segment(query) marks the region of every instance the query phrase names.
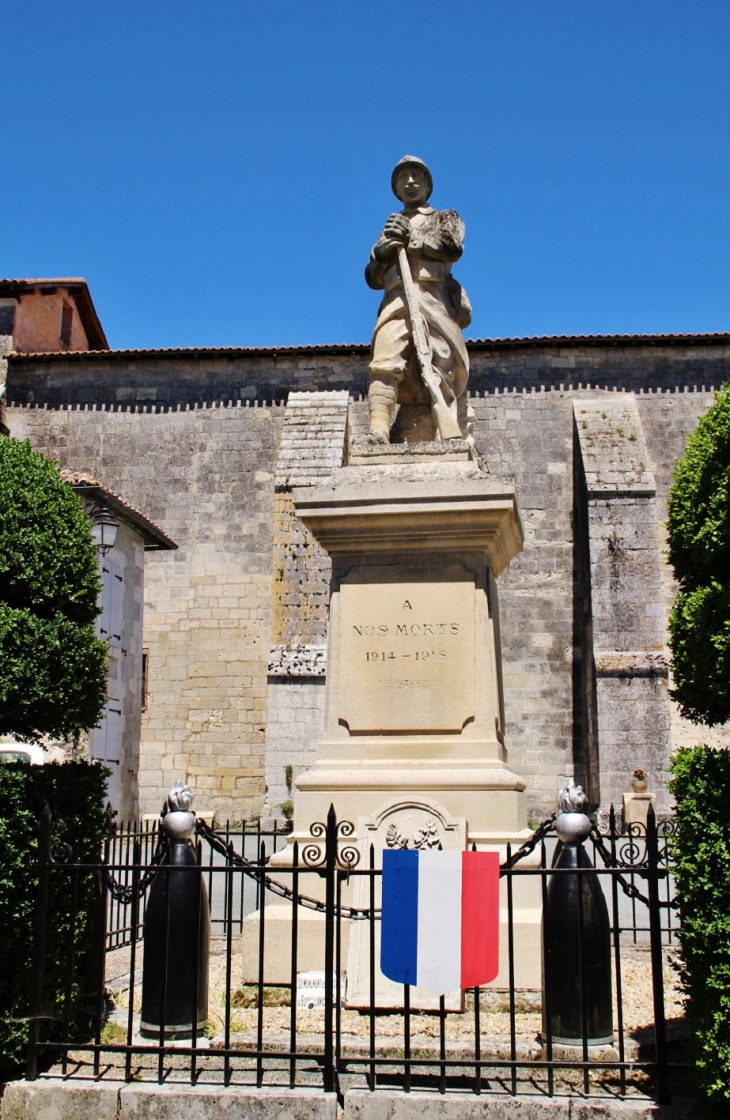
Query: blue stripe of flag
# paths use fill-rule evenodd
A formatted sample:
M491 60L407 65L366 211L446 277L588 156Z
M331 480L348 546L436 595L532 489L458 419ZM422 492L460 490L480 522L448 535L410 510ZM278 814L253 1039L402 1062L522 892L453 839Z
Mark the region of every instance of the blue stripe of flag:
M381 970L385 976L399 983L416 985L417 973L418 929L418 851L395 850L383 852L381 955Z

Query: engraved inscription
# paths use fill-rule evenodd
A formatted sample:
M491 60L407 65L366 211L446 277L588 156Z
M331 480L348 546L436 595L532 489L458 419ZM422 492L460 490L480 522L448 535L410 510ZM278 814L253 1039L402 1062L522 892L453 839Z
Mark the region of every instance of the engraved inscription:
M396 623L394 627L390 626L386 623L375 624L352 624L353 635L360 637L372 637L377 636L384 637L393 632L398 636L404 637L441 636L445 635L458 636L460 623L453 622L449 623L442 622L438 623L408 624Z
M409 690L428 689L434 682L426 680L417 680L404 679L402 680L380 680L385 689Z
M366 569L355 569L340 587L340 719L353 731L380 730L385 731L459 731L474 712L474 580L463 568L454 568L456 578L437 582L411 582L381 578L395 573L380 568L376 575Z

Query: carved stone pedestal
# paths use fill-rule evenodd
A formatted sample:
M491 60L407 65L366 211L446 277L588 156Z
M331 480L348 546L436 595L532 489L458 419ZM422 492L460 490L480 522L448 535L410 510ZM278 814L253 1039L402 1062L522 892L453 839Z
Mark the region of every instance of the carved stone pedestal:
M370 843L374 841L378 868L383 847L400 845L503 850L508 841L517 846L528 837L523 779L509 768L505 746L496 579L522 547L522 532L513 486L482 473L465 445L419 455L416 444L394 456L388 448L358 450L358 465L338 469L325 486L294 491L296 513L331 557L333 570L328 645L326 724L315 765L297 779L292 842L271 861L273 866L291 861L293 842L306 843L312 822L325 820L331 802L339 819L353 822L361 847L361 866L368 866ZM540 988L539 897L515 882L517 941L528 939L532 952L520 955L518 984L526 988ZM361 1007L368 1003L366 923L351 923L347 1004ZM386 1007L403 998L378 970L377 1003ZM352 903L364 905L365 878L355 880ZM413 991L413 1006L433 1006L433 997ZM503 968L495 986L506 986L506 953Z
M313 820L323 820L332 801L340 818L357 822L396 797L434 799L452 816L468 821L469 841L481 846L513 840L526 829L524 781L508 768L504 739L496 578L522 546L522 532L512 486L490 480L472 461L446 462L346 467L335 473L326 487L295 491L296 512L333 559L327 683L326 728L315 766L297 780L294 838L304 839Z

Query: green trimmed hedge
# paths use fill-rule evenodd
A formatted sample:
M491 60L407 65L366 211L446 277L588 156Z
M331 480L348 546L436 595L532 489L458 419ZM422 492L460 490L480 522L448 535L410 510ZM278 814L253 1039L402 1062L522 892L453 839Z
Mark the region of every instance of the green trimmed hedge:
M730 388L726 386L716 394L714 403L702 417L688 441L684 455L675 468L668 509L668 556L680 586L669 621L673 684L672 694L684 716L694 722L711 726L726 722L730 716Z
M668 785L676 801L677 834L672 843L681 916L680 941L683 961L682 974L683 985L688 997L688 1016L693 1027L696 1052L696 1070L700 1091L725 1116L730 1102L730 752L698 746L680 749L671 762L672 779Z
M0 970L0 1072L16 1074L24 1062L30 994L35 896L37 891L38 821L46 803L50 805L54 820L64 822L65 830L54 832L54 839L78 845L81 861L99 862L108 815L105 805L107 771L94 763L76 762L32 767L18 763L0 766L0 919L2 963ZM49 911L43 1010L54 1018L44 1021L43 1032L59 1032L66 980L66 964L70 938L71 902L71 874L52 872L49 883ZM90 948L90 913L96 892L92 875L79 876L78 905L74 943L78 961ZM74 1025L79 1031L85 1029L79 1011L83 1001L83 993L74 989Z
M30 443L0 437L0 734L12 734L31 741L47 736L72 739L96 724L106 699L108 646L94 634L99 583L96 552L88 518L71 486L60 479L56 464L31 449Z

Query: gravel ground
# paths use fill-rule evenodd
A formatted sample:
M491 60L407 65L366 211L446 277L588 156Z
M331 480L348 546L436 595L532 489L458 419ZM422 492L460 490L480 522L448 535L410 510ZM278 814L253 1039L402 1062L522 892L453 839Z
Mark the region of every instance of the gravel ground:
M624 1031L629 1049L635 1046L653 1027L653 1001L650 957L648 951L632 949L626 952L622 961ZM211 961L211 986L209 1008L209 1019L214 1037L223 1033L225 1010L225 958L215 956ZM684 1007L675 966L675 950L666 950L665 955L665 1012L668 1021L678 1022L683 1019ZM483 1008L480 1013L480 1033L483 1045L510 1039L510 1017L507 1010ZM438 1014L412 1013L412 1047L440 1039L440 1022ZM446 1042L474 1042L474 1017L472 1009L462 1014L453 1013L446 1016ZM289 1037L291 1009L287 1006L268 1006L264 1005L264 1031L266 1036ZM403 1020L401 1014L384 1014L376 1016L376 1040L403 1045ZM539 1011L516 1013L516 1033L519 1042L534 1047L541 1029L541 1015ZM369 1015L343 1009L341 1013L341 1032L349 1038L368 1038L370 1031ZM256 1032L258 1011L256 1007L232 1007L231 1031L247 1037ZM297 1010L297 1032L310 1037L322 1036L324 1028L324 1012L320 1010ZM618 1022L614 992L614 1025Z
M634 1039L643 1040L653 1027L653 996L650 957L647 949L631 947L622 951L622 982L624 1033L628 1042ZM225 1027L225 955L214 941L210 964L209 1025L206 1035L213 1038L223 1034ZM113 993L117 1011L111 1019L125 1025L128 1005L129 949L109 953L107 959L106 984ZM676 968L677 950L667 947L664 951L664 985L666 1018L677 1035L683 1021L684 1005ZM257 1030L256 988L236 988L234 962L230 1029L235 1034L246 1035ZM265 1036L289 1036L291 1012L288 1005L289 989L267 989L263 1014ZM482 1009L480 1015L480 1034L483 1041L509 1039L510 1019L506 997L494 1006ZM468 999L466 1013L446 1015L446 1041L471 1041L474 1036L473 1000ZM541 1029L540 1010L518 1012L515 1017L518 1041L534 1044ZM368 1038L370 1030L370 1016L344 1009L341 1013L341 1029L344 1036ZM297 1032L310 1037L323 1036L324 1011L299 1009L297 1013ZM427 1039L439 1039L440 1023L438 1015L413 1012L412 1017L412 1036ZM401 1014L379 1014L376 1018L378 1040L403 1040L403 1024ZM139 1011L141 992L141 944L138 948L135 976L135 1011ZM614 990L614 1026L619 1023ZM240 1006L248 1002L253 1006Z
M622 951L622 971L625 1059L632 1061L653 1058L653 1001L650 957L646 948L632 946ZM199 1080L221 1083L225 1059L218 1051L224 1045L225 1015L225 956L214 941L211 959L208 1026L195 1062ZM282 1054L289 1051L291 1008L280 1003L288 998L288 990L267 988L263 1013L263 1050L268 1053L259 1064L264 1084L288 1084L289 1062ZM509 1072L492 1064L510 1059L510 1017L503 1000L491 998L480 1012L480 1054L485 1090L509 1090ZM230 1022L230 1045L241 1054L231 1060L234 1081L257 1082L257 1059L248 1052L257 1050L258 1007L244 1005L255 1002L255 989L234 986ZM447 1060L446 1087L467 1089L474 1083L474 1003L469 996L466 1013L444 1016L444 1055ZM341 1056L348 1064L339 1077L342 1089L366 1084L367 1061L370 1051L370 1017L359 1012L341 1009ZM324 1045L324 1011L299 1009L296 1014L297 1051L296 1084L321 1084L320 1056ZM402 1014L380 1014L375 1017L375 1054L378 1065L378 1084L402 1084L404 1045ZM116 1006L105 1029L104 1042L125 1043L129 1001L129 949L108 954L106 980ZM665 949L665 1004L671 1055L677 1057L676 1045L687 1035L676 967L676 949ZM515 1016L516 1057L525 1063L546 1057L540 1041L541 1016L533 998ZM411 1056L417 1060L440 1057L440 1016L413 1012L411 1022ZM191 1044L180 1042L164 1057L167 1080L190 1081L190 1057L177 1051ZM544 1068L528 1067L517 1072L517 1092L546 1092L548 1079ZM621 1087L616 1071L593 1068L589 1076L589 1091L617 1093ZM562 1069L555 1072L555 1091L582 1092L586 1089L581 1070ZM157 1055L133 1055L133 1078L156 1080ZM641 1069L628 1071L625 1092L643 1094L651 1088L647 1075ZM592 1063L618 1061L618 1050L612 1047L592 1048L590 1056ZM439 1074L413 1066L413 1087L433 1085ZM141 989L141 944L135 972L135 1030L139 1020ZM105 1055L102 1075L118 1078L121 1055ZM79 1076L89 1073L90 1055L77 1052L71 1070ZM555 1060L580 1060L581 1053L554 1046ZM150 1045L150 1041L135 1036L134 1044ZM461 1060L468 1064L463 1073L455 1063ZM614 1001L614 1027L619 1022Z

